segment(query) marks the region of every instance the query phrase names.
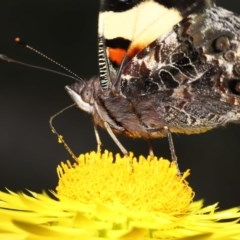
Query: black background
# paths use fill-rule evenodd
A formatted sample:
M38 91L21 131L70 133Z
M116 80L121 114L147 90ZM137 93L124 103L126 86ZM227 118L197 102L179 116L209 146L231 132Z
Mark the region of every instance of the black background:
M17 65L0 62L0 190L7 188L15 191L27 189L39 192L44 189L54 189L57 183L56 165L60 162L70 158L62 144L58 144L56 136L51 133L48 122L50 116L73 102L64 90L64 86L73 83L71 79L25 67ZM17 36L24 38L27 42L63 64L86 79L98 73L97 62L97 25L98 1L82 0L0 0L0 52L16 59L38 65L52 68L56 67L25 49L14 44L13 39ZM181 170L191 169L190 183L196 192L196 199L204 198L206 204L220 202L220 207L225 208L240 204L240 140L240 125L230 125L204 134L188 136L182 135L175 135L174 140ZM54 124L76 154L83 153L95 149L96 145L90 116L77 109L71 109L58 117ZM138 154L147 154L147 145L144 141L127 139L120 136L120 139L128 149ZM170 157L167 139L159 139L154 142L155 153L159 156ZM119 151L106 132L100 131L105 147L115 152ZM218 4L239 13L240 1L219 1Z

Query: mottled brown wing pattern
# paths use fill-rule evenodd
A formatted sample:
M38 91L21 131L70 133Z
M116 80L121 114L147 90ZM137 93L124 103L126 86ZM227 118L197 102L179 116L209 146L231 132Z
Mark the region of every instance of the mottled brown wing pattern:
M240 94L238 86L240 83L239 67L240 61L240 32L236 30L240 28L240 22L239 17L230 12L218 7L213 7L200 14L193 14L184 19L178 24L174 28L171 32L156 40L129 61L122 71L121 86L121 90L124 95L133 102L136 110L141 117L142 106L138 112L138 103L148 101L152 97L152 111L170 128L171 132L193 133L202 132L217 126L226 124L231 121L238 121L240 117L239 109L240 98ZM152 130L159 126L149 126Z

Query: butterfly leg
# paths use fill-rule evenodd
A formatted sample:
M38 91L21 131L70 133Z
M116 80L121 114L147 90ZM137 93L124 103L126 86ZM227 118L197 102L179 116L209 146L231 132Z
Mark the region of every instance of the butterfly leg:
M101 152L101 148L102 144L99 133L97 129L97 125L94 124L94 133L96 138L97 146L97 151L100 152Z
M175 151L175 149L173 141L172 135L168 127L166 125L164 128L167 133L168 140L169 144L169 147L170 149L172 162L176 165L178 173L178 175L181 175L181 173L179 169L177 158Z
M154 153L152 145L152 143L151 139L147 139L148 146L149 152L149 156L154 157Z
M125 148L120 142L117 138L116 136L107 122L104 122L104 125L106 129L110 136L122 152L124 155L128 155L128 152Z

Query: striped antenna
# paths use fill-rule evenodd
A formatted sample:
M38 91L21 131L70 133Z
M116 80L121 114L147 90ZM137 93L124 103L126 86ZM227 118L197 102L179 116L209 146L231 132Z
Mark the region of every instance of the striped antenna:
M84 80L75 73L68 68L61 64L55 60L31 46L25 43L20 37L16 37L14 40L14 42L26 48L40 56L52 63L56 65L62 69L66 72L70 74L71 75L67 75L63 73L60 73L56 71L49 69L28 64L24 64L22 65L32 66L35 68L37 68L48 71L57 73L61 75L67 76L75 79L76 80L85 82L84 81ZM17 61L15 61L15 63L20 63Z

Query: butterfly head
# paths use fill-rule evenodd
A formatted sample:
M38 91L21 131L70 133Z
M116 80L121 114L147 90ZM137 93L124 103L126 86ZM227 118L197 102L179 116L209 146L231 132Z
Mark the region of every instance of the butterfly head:
M70 96L77 105L78 107L84 111L89 113L93 113L95 99L94 98L95 92L98 88L99 84L99 82L98 78L92 78L88 81L78 81L71 85L64 86Z

